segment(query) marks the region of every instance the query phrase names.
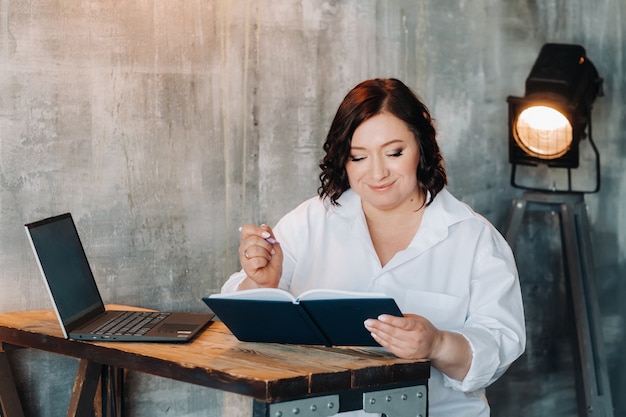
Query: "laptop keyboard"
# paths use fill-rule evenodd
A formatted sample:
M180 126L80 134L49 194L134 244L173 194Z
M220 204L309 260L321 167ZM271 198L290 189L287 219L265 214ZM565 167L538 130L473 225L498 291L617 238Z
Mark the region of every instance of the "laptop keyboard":
M125 335L142 335L148 332L153 327L169 316L169 313L159 312L133 312L129 311L121 314L106 322L93 331L92 333L97 334L114 335L118 336Z

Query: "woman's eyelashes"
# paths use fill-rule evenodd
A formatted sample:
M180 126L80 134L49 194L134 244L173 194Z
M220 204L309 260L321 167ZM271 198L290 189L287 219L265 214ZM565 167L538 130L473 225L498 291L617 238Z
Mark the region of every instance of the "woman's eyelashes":
M389 157L395 158L399 157L403 155L403 149L398 149L384 154ZM351 155L350 157L350 161L353 162L358 162L363 160L366 159L366 155Z

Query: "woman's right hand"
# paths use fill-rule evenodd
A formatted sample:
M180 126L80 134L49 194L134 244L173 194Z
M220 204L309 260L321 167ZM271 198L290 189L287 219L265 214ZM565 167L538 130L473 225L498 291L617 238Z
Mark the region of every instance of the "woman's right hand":
M282 273L282 269L283 253L279 243L275 241L271 228L265 225L258 226L252 225L244 225L241 229L241 242L239 248L239 257L241 265L247 277L239 286L239 290L264 287L277 287Z

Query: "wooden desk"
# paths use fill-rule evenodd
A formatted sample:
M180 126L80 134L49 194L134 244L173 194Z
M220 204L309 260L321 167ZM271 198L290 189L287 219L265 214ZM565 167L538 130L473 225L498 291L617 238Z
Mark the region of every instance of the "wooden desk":
M328 416L344 411L363 409L368 412L384 413L389 417L427 416L427 380L430 374L430 363L426 360L416 361L402 360L382 350L363 348L333 348L239 342L220 321L213 323L191 343L183 344L97 342L86 342L64 339L53 310L0 313L0 403L3 417L22 417L23 414L12 378L6 352L12 346L27 347L81 359L67 416L92 414L95 400L97 416L122 416L124 369L141 372L249 396L254 399L252 413L253 417ZM103 388L100 395L96 395L98 384ZM121 306L107 306L111 309L127 307Z

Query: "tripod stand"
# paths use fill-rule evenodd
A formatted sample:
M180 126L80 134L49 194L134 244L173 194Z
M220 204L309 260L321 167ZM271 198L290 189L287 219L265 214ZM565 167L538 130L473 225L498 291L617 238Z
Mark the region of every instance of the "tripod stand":
M583 193L562 193L526 191L521 198L513 200L504 231L504 235L508 242L513 247L526 210L538 210L558 212L560 217L561 244L565 274L569 311L575 321L574 354L574 366L579 417L613 417L613 409L606 362L603 348L602 333L594 277L594 268L588 219Z

